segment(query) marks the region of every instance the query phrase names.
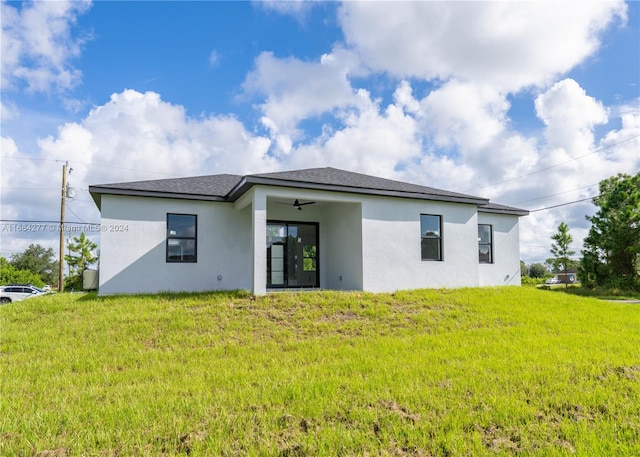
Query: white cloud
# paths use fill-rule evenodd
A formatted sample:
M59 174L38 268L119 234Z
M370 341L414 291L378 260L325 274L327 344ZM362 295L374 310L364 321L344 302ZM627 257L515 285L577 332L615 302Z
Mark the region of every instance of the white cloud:
M555 84L545 93L537 97L535 101L536 113L547 127L545 134L547 142L555 148L561 148L578 154L583 147L592 147L594 139L593 129L596 125L608 123L608 113L602 104L586 94L585 90L575 81L571 79L565 79Z
M492 87L451 80L427 94L421 101L413 97L410 83L402 81L394 93L396 104L404 109L407 116L412 116L417 124L416 130L422 144L422 157L414 161L415 172L407 169L409 175L418 178L422 184L460 191L465 191L494 182L498 182L526 172L537 161L537 151L535 139L525 137L511 129L507 113L510 107L505 95ZM488 197L495 195L499 192L493 190Z
M109 102L92 110L80 124L68 124L61 128L56 138L49 137L39 142L43 154L49 157L72 157L78 161L115 166L133 170L124 173L128 179L140 179L141 172L149 168L150 172L176 176L195 175L250 169L264 169L269 140L251 135L238 120L230 116L214 116L194 119L187 116L183 107L163 101L158 93L150 92L142 93L132 90L126 90L121 93L113 94ZM93 180L115 176L112 171L104 170L99 173L92 171ZM118 172L117 181L123 181L123 172Z
M418 100L414 98L412 88L409 82L405 81L401 81L399 85L394 92L394 100L397 105L406 111L421 118L424 114Z
M212 50L209 55L209 65L212 67L217 67L220 63L221 56L220 55L216 50Z
M607 2L393 2L344 2L340 9L340 20L347 42L371 68L404 78L413 77L429 80L455 78L462 81L493 85L505 91L515 91L531 85L545 85L551 78L568 71L592 55L599 45L599 36L614 20L626 21L626 6L622 0Z
M84 14L92 5L88 1L39 1L25 4L19 9L3 1L1 5L2 17L2 59L1 81L3 90L24 84L29 91L40 92L47 92L53 89L60 91L72 88L80 82L83 73L71 65L71 61L79 55L82 46L87 37L72 36L71 29L80 14Z
M273 11L279 14L284 14L289 15L301 21L305 19L310 9L316 6L317 2L309 0L253 0L254 5L255 5L269 11Z
M17 108L12 104L7 105L7 104L0 101L0 120L4 123L14 118L15 114L16 114Z
M456 145L462 152L482 149L505 129L505 119L509 104L504 96L491 87L451 80L438 89L431 91L421 104L426 116L425 127L429 129L433 136L436 146L446 148Z
M556 84L535 99L536 112L545 125L540 135L528 137L512 129L506 115L508 106L501 106L500 97L495 97L494 110L486 109L492 105L484 99L475 100L471 93L464 96L469 100L462 123L464 131L454 130L453 135L465 163L469 164L486 179L473 181L495 185L478 187L494 198L500 198L506 203L526 201L539 196L554 194L580 187L584 176L590 176L597 181L607 167L602 158L605 154L597 154L597 146L594 141L594 128L607 122L607 109L598 101L591 97L573 80L567 79ZM599 172L588 172L594 166ZM446 120L455 125L455 120Z
M420 157L422 148L418 125L414 117L404 111L402 106L391 104L382 109L377 101L372 99L366 90L358 90L355 106L342 110L340 116L343 127L336 130L326 129L325 134L309 143L298 147L286 161L285 168L302 168L316 166L330 166L367 173L378 176L393 178L399 178L403 172L398 171L404 164ZM407 89L400 87L400 94Z
M260 107L268 121L268 127L276 133L285 133L294 137L298 135L296 128L300 120L317 116L354 103L356 98L349 79L349 75L358 71L358 61L353 54L340 48L335 48L331 54L324 55L317 61L308 62L293 58L278 59L270 52L263 52L256 60L254 69L247 77L243 85L244 89L247 93L257 93L267 98Z
M638 108L640 105L640 97L627 105L616 108L616 112L621 122L621 128L617 130L611 130L600 140L600 146L604 152L609 161L613 163L630 164L628 174L632 174L636 171L640 171L640 112Z

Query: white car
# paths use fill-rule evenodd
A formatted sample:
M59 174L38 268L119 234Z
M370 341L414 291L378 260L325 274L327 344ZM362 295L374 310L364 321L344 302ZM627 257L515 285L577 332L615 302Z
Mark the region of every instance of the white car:
M45 294L46 292L32 285L8 285L0 287L0 304L9 303L26 299Z
M560 284L561 282L561 280L557 278L550 278L545 281L545 284Z

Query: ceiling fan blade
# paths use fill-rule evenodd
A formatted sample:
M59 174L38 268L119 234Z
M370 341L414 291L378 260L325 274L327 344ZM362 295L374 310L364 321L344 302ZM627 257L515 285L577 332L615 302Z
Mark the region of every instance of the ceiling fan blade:
M299 203L301 202L297 199L292 203L294 204L283 202L277 202L277 201L274 203L280 204L293 206L293 207L298 209L299 210L303 209L300 207L303 206L313 204L317 203L315 201Z

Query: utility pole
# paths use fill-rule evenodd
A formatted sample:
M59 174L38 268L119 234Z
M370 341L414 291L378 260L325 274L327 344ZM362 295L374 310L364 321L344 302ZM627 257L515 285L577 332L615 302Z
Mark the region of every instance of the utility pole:
M62 176L61 203L61 207L59 241L59 277L58 292L64 292L64 246L65 224L64 226L65 218L65 210L67 170L68 162L63 165Z

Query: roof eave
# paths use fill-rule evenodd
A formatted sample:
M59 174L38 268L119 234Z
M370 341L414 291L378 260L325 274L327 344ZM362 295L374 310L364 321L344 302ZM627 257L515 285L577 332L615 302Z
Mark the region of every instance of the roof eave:
M233 202L235 201L247 192L253 185L253 184L247 182L247 177L245 176L240 179L240 180L231 190L227 195L226 198L228 201Z
M121 189L97 186L89 186L89 191L97 205L103 194L112 195L134 196L147 197L164 198L209 201L219 201L223 202L228 201L225 197L198 194L188 193L183 193L129 189Z
M512 215L521 216L528 216L530 211L516 208L484 208L481 206L478 207L478 212L498 214Z

